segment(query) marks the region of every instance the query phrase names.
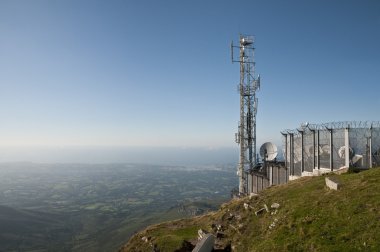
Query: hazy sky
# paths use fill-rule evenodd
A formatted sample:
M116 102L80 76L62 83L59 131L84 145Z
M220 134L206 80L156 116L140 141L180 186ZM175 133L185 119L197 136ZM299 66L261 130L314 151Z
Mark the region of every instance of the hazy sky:
M258 143L269 141L281 142L280 130L298 127L301 122L317 123L346 120L379 120L380 97L380 0L343 1L248 1L164 0L106 1L0 0L0 146L131 146L234 147L239 115L239 96L236 89L239 79L239 65L230 63L230 40L238 41L239 32L256 36L256 70L261 76L261 89L258 94L259 102L257 120Z

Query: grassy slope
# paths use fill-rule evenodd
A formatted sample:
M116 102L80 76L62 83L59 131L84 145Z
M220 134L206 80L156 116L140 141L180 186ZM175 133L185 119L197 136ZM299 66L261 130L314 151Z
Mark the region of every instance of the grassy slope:
M251 199L247 198L235 200L223 205L220 210L200 217L169 222L149 227L131 238L128 244L123 247L124 251L153 251L150 242L146 243L140 239L144 236L149 237L150 241L161 251L173 251L181 247L183 240L190 241L196 239L198 229L202 228L211 232L211 223L223 224L225 236L221 243L231 244L235 251L380 251L380 170L379 168L355 174L333 175L327 176L337 176L343 185L339 191L329 190L325 185L324 176L303 178L285 185L272 187L266 190L257 197ZM275 202L279 203L280 207L276 214L267 213L257 216L253 213L265 204L269 206ZM244 210L243 203L247 203L253 208L250 210ZM275 228L270 229L269 225L277 219Z

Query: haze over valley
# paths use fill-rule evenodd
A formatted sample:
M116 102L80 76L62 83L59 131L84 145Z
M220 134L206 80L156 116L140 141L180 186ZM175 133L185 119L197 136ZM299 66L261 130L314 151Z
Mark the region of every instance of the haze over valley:
M182 166L167 166L140 164L47 164L25 163L0 163L0 251L114 251L124 244L133 233L150 224L173 219L193 216L217 209L221 203L229 199L231 189L235 187L237 182L235 178L235 164L226 164Z
M351 121L379 121L380 85L380 1L372 0L321 1L199 0L186 1L170 0L33 0L0 0L0 252L88 251L93 252L116 251L136 233L155 223L195 216L220 208L222 203L230 200L231 190L238 186L237 165L241 185L259 185L258 180L243 179L243 175L257 170L260 159L255 157L263 143L270 142L277 146L278 156L273 161L282 161L283 150L288 149L291 157L286 163L294 166L294 146L300 146L300 172L304 172L303 138L286 138L280 133L304 125ZM181 247L184 235L196 240L198 224L187 233L181 231L172 237ZM140 249L140 242L153 248L153 240L137 233L134 246ZM232 219L228 209L222 209L220 219ZM329 165L337 153L332 151L331 127ZM310 160L317 161L314 149L308 148ZM256 227L251 225L253 232L248 235L256 235ZM311 139L309 134L305 141L305 147ZM351 153L347 144L344 153ZM264 177L260 173L262 190ZM243 205L238 205L236 211L243 209ZM210 220L206 224L217 226ZM262 155L271 154L265 149ZM296 234L289 224L291 234ZM158 244L165 245L165 238Z

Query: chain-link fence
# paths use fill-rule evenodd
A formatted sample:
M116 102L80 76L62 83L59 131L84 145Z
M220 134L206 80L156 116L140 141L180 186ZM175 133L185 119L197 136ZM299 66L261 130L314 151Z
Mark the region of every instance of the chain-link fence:
M303 125L299 129L283 131L283 146L284 162L267 161L260 170L245 171L246 181L247 193L257 193L269 186L287 183L289 179L316 173L331 171L346 167L369 168L380 165L380 122L339 122L335 123Z
M361 168L368 168L380 165L380 122L357 122L342 122L322 124L303 124L300 129L282 131L283 139L283 147L284 151L285 165L288 169L291 176L301 176L316 170L336 170L345 167L351 166Z
M373 166L380 166L380 128L372 128L372 146L371 151L373 155L373 160L372 158Z
M269 186L275 185L284 184L288 182L288 173L284 162L270 161L266 161L260 170L252 170L246 172L247 182L247 190L248 194L251 193L257 193L261 191Z

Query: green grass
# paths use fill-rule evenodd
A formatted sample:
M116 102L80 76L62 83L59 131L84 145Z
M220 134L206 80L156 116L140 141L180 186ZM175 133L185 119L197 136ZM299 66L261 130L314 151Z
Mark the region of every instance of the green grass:
M148 251L139 245L143 236L150 237L150 242L161 251L174 251L180 248L184 240L191 241L196 238L198 229L202 228L212 232L211 223L220 223L224 227L225 237L222 241L225 245L230 244L238 251L380 251L380 169L376 168L364 172L339 175L330 174L326 176L337 176L342 185L339 191L329 190L325 185L325 176L302 178L285 185L271 187L252 199L247 197L224 204L219 211L199 217L169 222L153 226L134 236L126 246L124 251ZM265 205L269 206L276 201L280 206L276 214L267 213L257 216L253 213ZM254 209L244 210L243 203L247 203ZM276 226L270 230L269 226L275 222ZM230 214L235 215L233 219L229 218Z
M158 238L154 241L158 244L159 244L158 248L162 251L174 251L179 248L182 244L184 240L190 240L194 238L194 234L197 234L198 227L196 226L190 226L188 227L176 229L171 232L167 232L164 230L160 230L152 233L152 237L153 236Z
M339 176L342 186L339 191L329 190L325 185L325 177L304 178L284 186L270 188L260 196L260 203L250 202L258 207L265 202L268 206L274 202L280 203L281 207L276 215L267 214L260 218L250 214L249 228L243 233L244 239L235 239L240 251L259 251L276 250L299 251L342 251L379 250L380 244L376 234L380 233L380 169L374 169L365 172L354 174L346 174ZM275 217L279 221L274 229L268 229L269 225L273 222Z

